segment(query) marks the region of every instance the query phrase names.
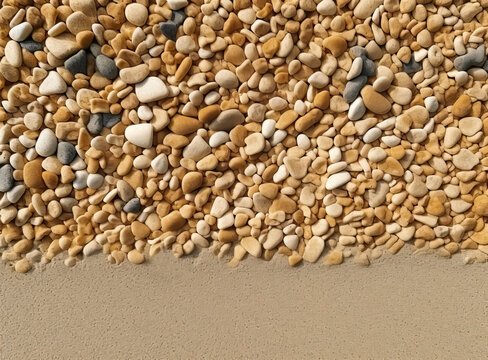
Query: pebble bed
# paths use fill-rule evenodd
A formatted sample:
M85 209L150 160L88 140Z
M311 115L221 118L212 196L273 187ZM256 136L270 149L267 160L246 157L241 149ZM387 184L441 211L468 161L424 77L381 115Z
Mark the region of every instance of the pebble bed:
M91 255L102 252L113 265L126 261L139 265L165 250L180 258L206 247L235 266L247 255L268 260L277 255L286 258L291 266L321 259L327 264L341 264L347 257L366 265L386 251L395 254L407 244L420 251L431 249L445 257L463 251L466 264L488 258L488 198L486 194L488 163L488 63L487 59L488 1L430 0L140 0L3 0L0 10L0 225L0 258L19 273L60 256L68 267Z

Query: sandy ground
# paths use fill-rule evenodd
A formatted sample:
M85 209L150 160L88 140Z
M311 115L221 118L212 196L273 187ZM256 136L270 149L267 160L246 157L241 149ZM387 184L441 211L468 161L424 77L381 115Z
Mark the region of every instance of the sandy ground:
M486 359L488 348L488 292L486 264L463 265L461 259L446 260L431 256L407 255L404 251L395 257L387 256L367 269L351 263L331 268L319 264L290 269L282 257L270 263L248 259L232 270L209 254L177 260L168 254L160 254L152 264L133 266L127 264L117 267L109 266L102 256L89 259L69 270L60 262L26 275L12 273L2 265L0 269L0 359L322 359Z

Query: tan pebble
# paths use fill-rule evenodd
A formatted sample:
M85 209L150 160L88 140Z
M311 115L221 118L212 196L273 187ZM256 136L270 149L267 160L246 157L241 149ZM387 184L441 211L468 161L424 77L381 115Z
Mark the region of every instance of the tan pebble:
M376 114L385 114L389 112L391 108L391 103L382 95L374 90L372 86L366 85L361 91L361 95L363 99L365 105L368 109Z
M140 264L144 263L145 259L145 257L142 253L135 249L133 249L127 254L127 258L131 264Z
M454 116L461 117L468 115L470 113L472 105L471 102L471 97L467 95L463 94L456 101L453 105L452 109L452 113Z
M338 57L344 53L347 49L347 44L346 40L342 37L337 35L333 35L323 40L323 44L324 48L325 48L331 52L334 57Z
M194 191L200 187L202 185L203 181L203 174L199 172L189 172L183 177L181 186L184 194L188 194Z
M258 240L253 237L248 236L250 237L244 237L241 241L241 246L249 253L255 257L260 257L262 253L262 249L261 245L258 241Z
M186 221L181 215L178 211L173 211L161 219L161 227L162 231L166 232L169 231L176 231L181 230L186 223Z
M30 262L25 258L23 258L15 263L14 268L15 271L19 273L26 273L31 270L32 266Z
M135 221L131 223L131 230L136 239L145 239L150 235L151 231L148 226L138 221Z
M328 252L325 257L325 263L328 265L338 265L342 263L343 261L343 254L341 251L333 250L329 252Z

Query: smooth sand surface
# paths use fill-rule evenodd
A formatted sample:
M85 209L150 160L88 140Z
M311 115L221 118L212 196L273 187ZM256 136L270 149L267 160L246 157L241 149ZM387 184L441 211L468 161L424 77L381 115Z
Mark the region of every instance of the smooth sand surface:
M488 269L486 264L463 265L460 258L448 260L432 256L409 255L404 251L395 256L387 256L366 269L350 262L331 269L319 263L290 269L283 257L268 263L247 258L237 269L232 269L209 254L178 260L167 254L161 254L150 264L135 266L127 264L117 267L108 265L102 256L90 258L73 268L67 268L60 262L50 265L43 271L37 270L26 275L11 273L6 267L0 268L0 359L295 359L486 359L488 347Z

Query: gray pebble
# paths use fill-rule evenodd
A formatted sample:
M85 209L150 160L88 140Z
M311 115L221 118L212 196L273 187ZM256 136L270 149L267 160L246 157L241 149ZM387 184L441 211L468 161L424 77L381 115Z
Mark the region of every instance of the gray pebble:
M352 54L354 58L366 56L367 52L366 51L363 47L356 45L358 46L353 46L350 50L351 56Z
M7 193L7 199L12 203L17 203L23 195L24 194L26 189L25 185L21 184L14 187L10 190Z
M59 201L62 207L64 212L71 213L74 206L78 205L78 201L74 198L70 197L64 197L66 198L61 198Z
M87 75L87 55L85 50L80 50L74 55L69 58L65 61L64 66L74 75L78 74L79 73L86 75Z
M14 185L13 172L13 168L8 164L3 166L0 169L0 192L6 192L10 190L13 186Z
M87 183L88 173L86 170L80 170L75 172L75 178L73 182L73 188L77 190L81 190L86 188L87 187Z
M119 122L121 121L121 115L119 114L104 113L103 115L102 113L102 122L104 127L111 128Z
M101 132L103 128L103 120L102 114L90 114L90 118L88 123L87 126L88 131L93 135L99 135Z
M362 88L364 87L367 82L367 76L363 75L361 75L349 81L346 84L343 96L344 100L348 103L352 103L358 96Z
M370 129L363 135L363 142L367 144L372 142L380 138L382 134L382 132L378 127L374 127Z
M476 50L468 49L468 53L466 55L458 56L454 61L454 67L459 71L466 71L473 67L480 67L484 64L486 60L485 47L484 45L480 45Z
M42 130L36 142L35 149L38 155L45 157L48 157L56 153L57 147L57 139L54 133L51 129L45 128L47 129Z
M102 54L96 57L96 68L100 73L102 76L108 79L113 80L118 77L119 71L115 64L114 60Z
M421 70L422 70L422 68L421 64L415 61L413 56L412 56L409 62L403 64L403 71L408 74L415 73Z
M361 75L367 76L368 77L376 75L376 66L374 62L367 57L365 56L362 57L363 61L363 65Z
M43 48L42 44L38 42L31 40L26 40L19 43L21 47L32 53L42 50Z
M123 208L123 212L124 211L127 213L136 213L140 211L142 207L139 199L137 198L133 198L127 202Z
M103 53L101 51L101 46L94 42L90 46L90 51L95 58Z
M177 25L175 26L181 26L186 18L186 15L183 8L182 10L174 11L172 11L171 21Z
M77 154L77 153L76 149L74 145L68 142L61 142L58 144L57 151L57 157L60 162L64 165L68 165L69 164L73 161Z

